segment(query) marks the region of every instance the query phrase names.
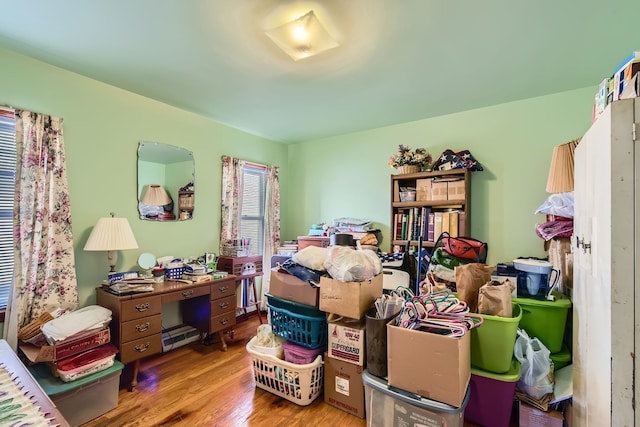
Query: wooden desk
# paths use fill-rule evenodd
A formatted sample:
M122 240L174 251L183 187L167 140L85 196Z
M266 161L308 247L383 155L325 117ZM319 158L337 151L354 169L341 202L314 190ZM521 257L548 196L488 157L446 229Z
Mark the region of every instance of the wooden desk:
M135 362L131 387L136 387L140 358L152 355L162 353L162 305L180 301L184 323L209 334L217 333L221 341L223 350L226 351L226 344L222 333L236 323L235 311L236 307L236 276L228 275L227 277L206 282L191 284L171 280L154 284L154 291L131 295L119 296L106 291L102 287L96 289L96 300L98 304L112 311L111 331L113 344L119 348L118 356L123 364Z
M47 418L52 419L52 425L57 425L61 427L69 427L68 423L58 410L54 403L50 399L13 351L6 341L3 338L0 342L0 364L13 378L15 383L26 396L30 397L34 405L40 408L40 410Z

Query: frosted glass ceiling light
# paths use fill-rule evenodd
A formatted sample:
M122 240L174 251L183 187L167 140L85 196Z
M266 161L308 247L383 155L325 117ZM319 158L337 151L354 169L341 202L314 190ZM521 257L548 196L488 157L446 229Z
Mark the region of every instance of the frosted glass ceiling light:
M266 31L267 36L279 47L295 61L305 58L310 57L325 51L340 46L337 42L325 29L317 18L313 10L294 20L282 25Z

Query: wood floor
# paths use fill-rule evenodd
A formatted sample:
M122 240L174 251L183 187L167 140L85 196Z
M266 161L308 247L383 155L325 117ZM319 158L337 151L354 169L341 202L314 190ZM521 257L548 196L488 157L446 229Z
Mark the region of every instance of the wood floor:
M117 408L83 425L83 427L168 426L273 427L320 426L366 426L366 421L325 403L322 395L307 406L301 406L255 387L250 357L245 348L259 324L257 316L253 316L246 320L240 317L231 337L227 336L228 349L224 353L219 342L209 344L193 343L164 354L143 359L140 368L137 387L132 391L127 390L132 374L132 367L128 366L124 369L120 379L119 399ZM470 427L475 425L466 423L464 427Z

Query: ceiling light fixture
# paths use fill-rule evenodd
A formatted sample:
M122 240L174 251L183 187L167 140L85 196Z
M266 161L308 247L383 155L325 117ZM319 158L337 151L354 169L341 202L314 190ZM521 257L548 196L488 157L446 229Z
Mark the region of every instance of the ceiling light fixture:
M318 19L313 10L311 10L302 16L287 23L266 31L267 36L279 47L295 61L313 56L325 51L339 46L338 42L329 34Z

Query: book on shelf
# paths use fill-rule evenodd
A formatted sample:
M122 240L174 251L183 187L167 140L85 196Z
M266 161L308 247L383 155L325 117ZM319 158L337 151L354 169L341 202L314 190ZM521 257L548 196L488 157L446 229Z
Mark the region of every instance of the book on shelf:
M450 212L448 211L443 211L442 214L442 227L441 232L446 232L450 234Z
M434 237L435 231L434 227L435 225L435 212L429 212L428 216L427 231L427 241L430 242L435 242L435 235Z
M434 222L434 241L438 239L438 238L442 232L442 220L443 222L442 212L438 211L436 213L435 211Z
M453 237L458 237L459 235L459 212L457 211L451 211L449 214L449 234Z

